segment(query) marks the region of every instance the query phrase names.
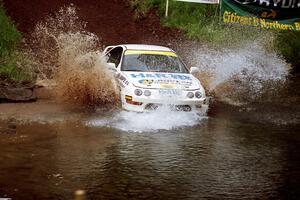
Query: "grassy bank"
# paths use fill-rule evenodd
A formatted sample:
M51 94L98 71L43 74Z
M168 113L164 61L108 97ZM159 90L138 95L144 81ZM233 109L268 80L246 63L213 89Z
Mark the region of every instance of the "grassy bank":
M270 41L270 37L274 42L270 43L266 42L269 48L276 48L276 51L282 55L289 62L299 68L300 64L300 32L283 32L262 30L253 27L237 26L226 26L221 22L218 5L213 5L193 3L178 2L170 0L169 11L169 17L165 18L164 16L166 1L158 0L146 0L142 1L138 0L131 0L131 7L135 10L137 18L147 14L148 11L152 9L156 9L158 14L161 18L162 22L165 26L177 28L185 32L188 37L192 39L196 39L200 41L216 47L220 47L237 46L246 41L252 41L258 38L265 38Z
M25 54L18 51L21 44L22 36L15 26L12 21L7 15L4 8L3 4L0 0L0 80L7 82L17 83L26 82L30 82L34 80L34 76L31 67L30 59Z
M276 47L278 50L286 60L294 66L295 66L295 72L300 72L300 32L298 31L294 31L292 32L281 32L277 33L276 42Z
M219 14L219 5L214 5L194 3L177 2L171 0L169 6L169 15L166 19L164 16L165 12L166 1L156 0L146 0L142 1L136 0L132 0L131 3L132 8L135 10L137 17L141 16L146 15L149 10L153 9L157 9L157 14L161 17L162 23L166 26L176 28L181 30L185 32L188 37L192 39L196 39L207 44L218 47L228 46L239 45L241 40L247 40L251 41L255 39L259 35L266 34L258 29L250 27L232 26L231 27L222 25L221 20Z

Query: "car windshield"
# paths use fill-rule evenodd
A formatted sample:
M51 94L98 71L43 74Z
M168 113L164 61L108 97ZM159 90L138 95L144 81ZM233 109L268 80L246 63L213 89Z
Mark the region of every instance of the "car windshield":
M127 50L124 54L124 56L121 69L123 71L132 71L155 72L159 72L180 73L189 73L185 66L184 65L180 60L175 53L171 52L149 51L139 51Z

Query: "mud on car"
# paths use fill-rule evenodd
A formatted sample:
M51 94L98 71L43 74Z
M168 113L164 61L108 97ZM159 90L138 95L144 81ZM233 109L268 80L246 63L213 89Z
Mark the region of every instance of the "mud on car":
M107 46L104 51L109 68L115 75L120 89L122 108L126 110L140 112L155 110L163 106L169 106L172 110L189 112L192 111L199 111L206 105L206 98L205 91L199 80L192 75L192 72L197 71L197 68L193 67L189 71L186 66L172 49L163 46L145 45L132 45L129 44L125 45Z

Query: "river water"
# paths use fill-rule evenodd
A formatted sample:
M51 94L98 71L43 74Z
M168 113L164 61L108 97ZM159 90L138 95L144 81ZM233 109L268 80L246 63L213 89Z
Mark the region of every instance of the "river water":
M0 104L0 122L0 197L9 197L13 199L72 199L73 192L78 189L86 190L88 199L298 199L300 195L300 140L299 77L291 79L279 97L270 102L251 104L243 107L213 102L207 116L167 112L161 112L157 114L142 114L130 113L113 109L109 110L88 111L79 109L59 108L55 102L40 102L24 104Z

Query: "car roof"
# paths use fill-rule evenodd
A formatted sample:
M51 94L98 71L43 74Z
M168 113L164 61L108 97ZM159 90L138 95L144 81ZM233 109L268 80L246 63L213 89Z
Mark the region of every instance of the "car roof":
M123 44L118 46L123 46L127 49L134 50L142 50L159 51L169 51L174 52L173 50L167 47L155 45L151 45L139 44Z

